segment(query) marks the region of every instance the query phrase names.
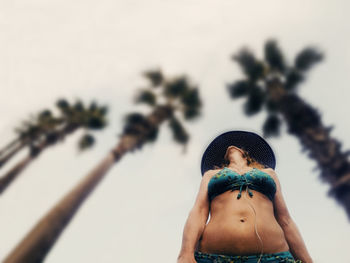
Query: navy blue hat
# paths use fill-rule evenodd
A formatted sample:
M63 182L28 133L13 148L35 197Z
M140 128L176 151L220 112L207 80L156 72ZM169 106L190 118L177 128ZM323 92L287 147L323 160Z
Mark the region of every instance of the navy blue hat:
M205 151L202 157L201 164L201 168L202 176L207 170L214 169L214 165L220 166L224 161L224 156L226 152L228 146L233 145L239 148L246 150L250 156L260 163L264 164L271 168L275 169L276 162L274 153L272 149L268 143L262 137L255 133L241 130L234 130L223 133L215 138L208 146Z

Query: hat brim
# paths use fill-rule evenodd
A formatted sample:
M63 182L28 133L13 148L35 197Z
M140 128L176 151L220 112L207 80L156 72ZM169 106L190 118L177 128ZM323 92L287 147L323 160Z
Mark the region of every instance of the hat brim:
M226 150L228 146L233 145L248 151L249 155L257 161L271 168L275 169L276 163L275 155L270 145L262 137L257 134L253 132L246 131L240 130L235 130L231 131L225 132L215 138L207 147L202 157L201 164L201 170L202 176L206 171L214 168L214 164L218 166L224 162L224 157Z

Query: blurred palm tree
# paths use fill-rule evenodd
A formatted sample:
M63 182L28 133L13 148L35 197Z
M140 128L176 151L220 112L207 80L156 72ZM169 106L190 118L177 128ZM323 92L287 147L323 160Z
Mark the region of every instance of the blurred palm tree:
M80 206L98 184L112 166L117 162L127 153L141 148L145 143L155 143L161 124L167 121L175 142L183 145L184 153L190 136L183 126L180 118L176 116L177 111L181 114L185 121L189 121L200 116L200 109L202 104L200 100L197 87L193 87L188 81L186 76L182 76L166 80L160 70L151 70L144 72L144 76L151 82L151 87L140 89L133 102L149 105L152 109L150 114L146 115L135 112L126 115L124 121L124 126L118 142L85 178L74 188L44 216L30 232L5 260L4 263L27 262L25 263L37 262L41 262L47 254L59 236L76 212ZM163 99L163 103L158 102Z
M246 46L231 58L239 64L247 78L227 85L227 89L230 95L234 99L242 97L248 98L244 105L244 111L247 116L252 116L265 108L267 115L262 127L264 137L279 136L283 120L287 127L287 132L297 137L301 143L303 152L308 150L308 156L317 162L315 169L319 169L321 180L330 184L328 195L334 197L345 209L349 220L350 218L350 166L348 158L350 151L342 151L340 142L329 135L334 126L325 126L322 122L318 111L297 95L298 85L305 80L307 71L323 59L323 54L311 47L304 48L296 57L293 65L289 66L285 61L284 57L275 40L267 40L264 49L264 61L256 59L253 53Z
M61 118L57 118L53 116L50 110L44 110L34 117L32 115L29 120L24 121L20 128L15 128L15 132L17 133L17 137L12 141L0 150L0 167L7 163L11 158L21 150L35 141L39 139L40 136L42 136L62 123L63 120Z
M87 132L89 130L98 130L104 128L107 124L106 118L107 108L104 106L99 106L93 101L87 108L81 101L77 101L75 104L71 105L64 99L59 99L56 104L60 111L60 115L57 117L53 116L52 112L48 110L45 110L38 114L38 117L24 123L23 127L17 129L18 134L18 138L22 138L18 144L22 146L29 146L29 154L17 163L7 172L0 178L0 194L4 192L7 188L21 172L47 148L61 142L69 135L81 128L85 129L86 132L82 135L78 143L78 147L81 152L92 147L95 141L93 136ZM14 151L13 151L8 154L12 157L14 155ZM7 155L4 159L8 160Z

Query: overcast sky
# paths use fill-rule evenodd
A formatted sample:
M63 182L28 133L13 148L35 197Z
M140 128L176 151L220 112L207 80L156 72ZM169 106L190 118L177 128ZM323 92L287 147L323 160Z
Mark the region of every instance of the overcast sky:
M336 126L331 134L343 143L343 150L350 149L349 99L350 67L349 14L350 3L346 1L311 1L295 0L291 1L179 0L119 1L34 0L30 1L0 1L0 78L1 98L0 146L14 138L13 130L21 122L44 108L52 108L56 100L62 96L70 100L81 98L86 102L93 100L109 105L110 126L105 131L96 133L97 145L92 151L77 155L76 143L81 131L69 137L65 143L45 151L0 198L0 260L2 260L43 215L70 189L93 168L117 141L117 134L121 133L123 115L136 109L147 113L147 108L133 105L131 100L137 89L147 84L140 74L144 70L160 67L168 77L186 74L199 89L203 104L202 118L185 125L191 137L187 153L183 156L181 146L173 143L167 124L161 128L158 139L154 145L147 145L140 151L128 154L117 163L84 204L58 240L45 261L49 263L76 262L92 263L99 262L175 262L181 246L183 228L198 191L201 178L200 162L203 151L211 140L224 131L240 129L261 133L262 124L267 114L263 112L249 119L244 116L242 108L243 100L230 100L225 85L243 77L240 67L229 58L244 46L248 46L260 59L263 54L263 44L270 38L275 38L290 64L298 52L308 46L316 47L325 54L325 60L313 68L299 89L299 95L321 112L324 124ZM336 204L334 199L327 197L328 186L319 180L315 162L307 157L297 139L287 134L283 125L282 137L268 140L276 154L276 171L280 180L285 201L315 263L348 262L348 245L350 241L350 226L343 208ZM1 175L25 155L24 151L1 170Z

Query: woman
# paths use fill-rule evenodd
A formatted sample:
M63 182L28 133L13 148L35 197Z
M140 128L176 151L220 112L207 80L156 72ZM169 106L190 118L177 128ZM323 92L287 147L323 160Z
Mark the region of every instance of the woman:
M277 175L274 170L275 166L275 156L269 144L261 137L255 133L244 131L230 131L217 136L209 145L203 155L201 166L203 176L195 203L189 215L184 228L181 251L178 256L177 263L196 263L239 262L255 263L292 262L313 263L296 225L290 215L283 198L279 181ZM210 222L207 222L210 210Z

